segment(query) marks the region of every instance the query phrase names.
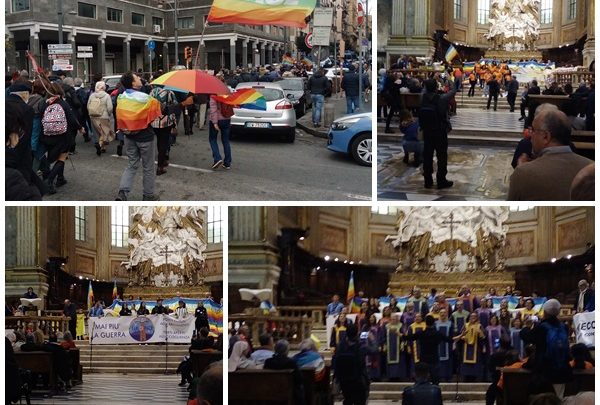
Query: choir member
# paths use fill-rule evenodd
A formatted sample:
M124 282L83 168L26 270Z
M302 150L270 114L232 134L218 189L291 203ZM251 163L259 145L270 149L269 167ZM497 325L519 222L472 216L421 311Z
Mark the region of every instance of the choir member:
M520 336L520 334L522 327L522 320L518 317L512 321L512 325L510 329L510 336L511 346L516 350L521 360L525 357L525 345Z
M454 338L462 341L462 353L460 367L460 375L467 381L473 381L477 378L482 376L484 371L482 354L485 352L485 344L481 344L484 341L485 335L476 313L471 313L469 320L465 325L460 335Z
M450 381L453 373L452 354L452 343L446 342L441 342L439 346L439 376L441 381ZM435 322L435 326L438 332L451 339L454 336L452 327L452 323L449 319L446 309L441 309L439 312L439 319Z
M492 316L492 311L488 306L488 301L487 299L483 299L482 301L481 299L480 307L474 311L478 314L479 320L483 328L485 328L489 325L489 321L491 314Z
M385 350L386 354L387 376L390 381L399 381L406 378L406 364L404 352L404 343L402 339L402 325L400 322L400 314L392 314L390 322L385 325Z

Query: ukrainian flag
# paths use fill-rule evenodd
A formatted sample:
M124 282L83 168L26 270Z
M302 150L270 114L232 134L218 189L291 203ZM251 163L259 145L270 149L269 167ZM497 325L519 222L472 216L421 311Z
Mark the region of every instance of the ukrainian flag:
M451 63L453 59L457 57L459 55L458 52L455 47L451 44L447 51L445 55L445 60L449 63Z

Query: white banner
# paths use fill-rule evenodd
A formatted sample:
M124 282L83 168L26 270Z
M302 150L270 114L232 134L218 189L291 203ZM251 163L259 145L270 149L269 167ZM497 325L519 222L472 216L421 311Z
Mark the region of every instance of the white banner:
M576 332L576 343L582 343L589 347L594 347L595 345L594 338L595 340L595 312L590 312L578 313L574 315L573 320L573 326Z
M89 329L92 333L90 344L128 344L151 343L165 342L174 343L190 343L192 338L195 325L195 319L193 315L189 315L184 318L180 319L167 315L149 315L135 317L131 316L115 317L107 317L99 318L93 317L89 319Z

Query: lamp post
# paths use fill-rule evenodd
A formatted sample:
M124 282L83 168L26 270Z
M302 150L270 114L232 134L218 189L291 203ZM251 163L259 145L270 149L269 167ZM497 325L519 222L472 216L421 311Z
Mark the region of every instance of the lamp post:
M174 0L174 6L168 5L174 12L174 43L175 61L174 66L179 65L178 50L178 44L179 46L178 39L178 0ZM162 9L165 4L165 0L158 0L158 7Z

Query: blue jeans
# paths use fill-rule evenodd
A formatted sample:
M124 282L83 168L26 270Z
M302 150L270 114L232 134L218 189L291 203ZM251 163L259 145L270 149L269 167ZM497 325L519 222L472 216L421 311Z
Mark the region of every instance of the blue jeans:
M312 104L312 122L316 124L319 124L321 120L321 113L323 106L325 97L323 96L325 95L315 94L311 94Z
M143 195L147 197L154 197L155 189L155 179L156 169L154 161L155 148L153 140L149 142L138 142L128 137L125 137L125 153L128 158L128 164L121 178L119 190L124 191L127 196L133 185L134 179L141 161L143 169Z
M221 135L221 141L223 145L224 155L224 166L230 166L232 161L230 143L229 144L230 126L230 120L219 120L218 123ZM217 140L218 136L218 133L214 126L212 122L210 122L209 129L209 140L213 156L214 164L222 159L221 156Z
M348 96L347 94L346 98L347 108L347 114L353 114L355 109L358 109L359 105L359 96Z

